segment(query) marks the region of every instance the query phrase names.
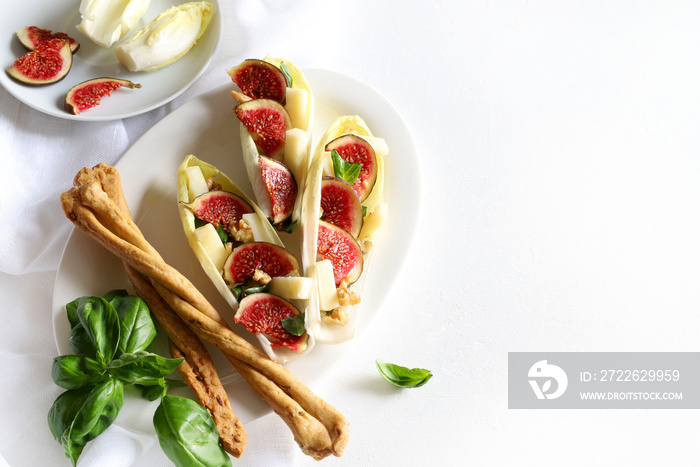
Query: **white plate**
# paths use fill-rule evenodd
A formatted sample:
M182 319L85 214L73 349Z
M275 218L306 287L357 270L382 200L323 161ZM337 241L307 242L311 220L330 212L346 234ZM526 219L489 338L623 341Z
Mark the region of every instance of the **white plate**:
M176 201L176 170L186 155L192 154L218 167L245 191L251 193L241 155L237 118L232 110L234 104L230 95L233 84L219 87L186 103L153 127L128 150L116 166L120 172L127 202L146 239L160 252L164 259L191 280L231 324L233 314L204 273L189 247L180 222ZM382 306L410 250L420 213L421 190L418 154L409 129L395 108L376 90L352 78L330 71L310 69L304 72L315 94L316 102L315 134L318 139L337 116L356 114L362 116L375 135L386 139L391 153L386 157L385 198L389 208L389 215L378 242L362 299L361 314L354 339L341 345L317 345L311 353L285 365L306 384L312 386L349 352L378 313L400 313L390 306ZM81 231L75 228L66 245L55 282L53 301L54 333L60 355L72 353L68 341L70 329L63 305L82 295L101 295L114 288L130 288L119 261ZM271 411L238 376L234 369L218 350L212 349L212 356L229 395L234 411L244 424ZM157 405L135 397L126 402L116 423L137 431L152 432L152 415ZM232 326L253 342L251 335L235 324Z
M37 26L41 28L64 32L78 41L81 46L74 56L71 70L63 80L47 86L28 86L11 79L4 71L0 73L0 84L22 102L42 112L57 117L82 121L113 120L141 114L165 104L185 91L206 69L219 43L222 29L218 0L209 0L215 12L206 33L186 55L171 65L150 73L131 73L119 63L115 54L115 45L108 49L98 46L74 27L81 22L78 0L23 0L19 1L4 1L2 14L0 18L0 29L5 35L0 47L0 68L7 69L26 51L15 35L16 31L27 26ZM142 85L140 89L119 89L103 99L99 105L76 116L65 112L63 103L66 93L76 84L96 77L110 77L126 79ZM134 29L138 30L162 12L174 5L186 3L190 0L151 0L150 7Z

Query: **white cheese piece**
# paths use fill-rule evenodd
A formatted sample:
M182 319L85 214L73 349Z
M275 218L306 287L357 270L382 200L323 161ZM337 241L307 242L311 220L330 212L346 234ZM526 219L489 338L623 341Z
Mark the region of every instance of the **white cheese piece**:
M296 299L304 300L310 298L313 284L313 279L308 277L294 276L285 276L281 277L273 277L268 285L268 292L289 300Z
M315 275L319 296L319 303L321 312L332 310L340 306L337 294L331 261L329 260L323 260L315 263Z
M191 203L196 197L208 192L209 191L207 185L200 167L196 166L191 166L186 169L188 183L189 197Z
M228 254L215 228L212 224L207 223L195 230L196 236L217 270L221 270L228 256Z
M291 119L293 127L304 130L307 129L307 123L306 119L308 100L309 96L307 90L298 88L286 88L286 100L285 107Z

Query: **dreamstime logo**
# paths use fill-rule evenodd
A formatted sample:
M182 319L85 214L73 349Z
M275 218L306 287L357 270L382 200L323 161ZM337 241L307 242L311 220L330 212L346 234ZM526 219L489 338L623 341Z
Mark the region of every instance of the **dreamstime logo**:
M555 399L561 396L566 390L568 383L568 379L566 373L558 366L547 363L547 360L542 360L535 363L530 369L528 373L529 383L538 399ZM555 390L551 392L553 379L556 383Z

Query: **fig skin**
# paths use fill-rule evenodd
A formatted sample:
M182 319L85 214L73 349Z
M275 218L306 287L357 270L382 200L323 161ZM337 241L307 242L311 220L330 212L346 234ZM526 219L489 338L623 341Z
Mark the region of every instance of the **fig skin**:
M251 135L257 147L261 150L263 155L281 161L284 151L287 130L292 128L291 119L286 109L276 101L268 99L254 99L237 105L234 109L235 113Z
M257 59L246 59L238 65L227 69L227 72L233 81L241 90L243 94L253 99L268 99L273 100L285 106L286 101L286 89L289 85L286 77L282 71L273 64Z
M28 26L17 31L16 30L16 35L21 43L28 51L33 51L41 43L51 39L57 39L55 38L66 40L70 45L71 51L74 55L79 50L80 44L73 38L62 32L54 32L50 30L40 28L36 26Z
M102 97L111 95L111 92L123 87L133 88L142 88L141 84L137 84L127 80L104 77L85 81L75 86L68 91L64 100L64 109L69 113L77 115L82 111L99 105Z
M361 164L361 169L359 175L352 185L360 201L362 201L368 197L376 181L378 169L378 165L375 152L371 145L365 140L359 136L352 134L345 134L331 141L326 145L325 150L328 151L336 150L341 158L346 161Z
M349 285L358 280L362 272L364 261L361 248L355 238L348 232L341 228L320 219L319 224L317 253L322 260L329 259L333 267L334 277L336 288L343 282Z
M272 224L278 224L284 221L291 216L294 209L296 198L298 194L298 189L297 184L292 173L288 167L282 163L274 159L260 155L259 162L262 178L270 197L272 209Z
M321 188L321 219L345 230L350 233L353 237L357 238L361 231L363 223L363 213L362 206L352 186L342 179L333 177L323 177Z
M9 76L22 83L34 86L41 86L55 83L65 78L72 66L72 54L70 50L70 45L65 40L59 39L51 39L42 43L34 50L27 53L15 61L13 65L6 70Z
M233 193L220 190L212 190L197 197L190 203L185 206L191 209L198 218L204 221L212 224L216 227L220 227L228 233L232 233L229 227L232 222L236 223L242 219L242 215L254 212L253 208L242 198Z
M249 242L234 248L224 264L224 278L230 285L244 283L254 278L256 271L260 271L271 277L293 275L298 274L299 266L297 259L283 247L267 242Z
M271 347L285 347L297 352L303 351L307 346L308 335L305 331L301 336L296 336L285 330L281 323L282 320L300 314L299 310L289 302L275 295L263 292L249 295L242 299L239 307L234 317L234 321L244 325L250 333L266 335L270 340Z

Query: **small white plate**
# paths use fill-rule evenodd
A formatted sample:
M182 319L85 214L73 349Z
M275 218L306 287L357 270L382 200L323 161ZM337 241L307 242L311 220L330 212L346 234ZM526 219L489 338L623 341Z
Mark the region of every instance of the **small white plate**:
M221 86L188 102L156 124L127 151L116 166L120 172L125 195L132 214L147 240L158 250L165 260L188 278L231 324L233 313L206 276L187 243L178 212L176 190L176 171L185 156L193 154L223 171L248 194L252 194L241 156L238 120L233 111L234 103L230 93L234 84ZM382 306L410 250L420 215L421 194L419 159L410 130L394 107L374 89L352 78L329 71L311 69L304 72L315 94L315 142L338 116L357 114L364 118L374 135L385 139L391 151L386 157L385 198L389 208L389 215L379 238L362 298L361 316L358 320L354 340L338 345L317 344L311 353L285 365L306 384L312 386L349 352L378 313L394 313L399 320L401 311ZM121 288L131 290L119 260L76 228L68 240L60 263L54 288L52 316L57 347L60 354L72 354L68 341L70 329L64 309L65 304L83 295L101 295L112 289ZM219 350L212 349L211 354L235 412L244 424L271 411L241 379ZM153 433L152 416L157 405L133 396L126 402L115 423L132 430ZM231 326L252 342L258 342L238 324ZM72 181L66 180L66 190Z
M4 71L0 73L0 84L20 101L44 113L61 118L84 121L114 120L141 114L165 104L184 91L205 71L221 39L221 16L217 0L207 0L212 4L214 12L211 22L205 34L187 54L175 63L150 73L131 73L118 62L115 53L116 44L108 49L98 46L76 29L81 20L78 0L23 0L3 2L3 13L0 17L0 29L5 37L0 42L0 68L7 69L26 52L14 32L27 26L34 26L68 34L80 43L80 49L74 54L72 68L63 80L47 86L29 86L13 80ZM76 116L64 111L64 97L71 87L90 78L109 77L125 79L141 84L142 88L133 90L122 88L103 98L99 105ZM132 32L141 28L158 15L172 6L188 2L188 0L152 0L149 8Z

